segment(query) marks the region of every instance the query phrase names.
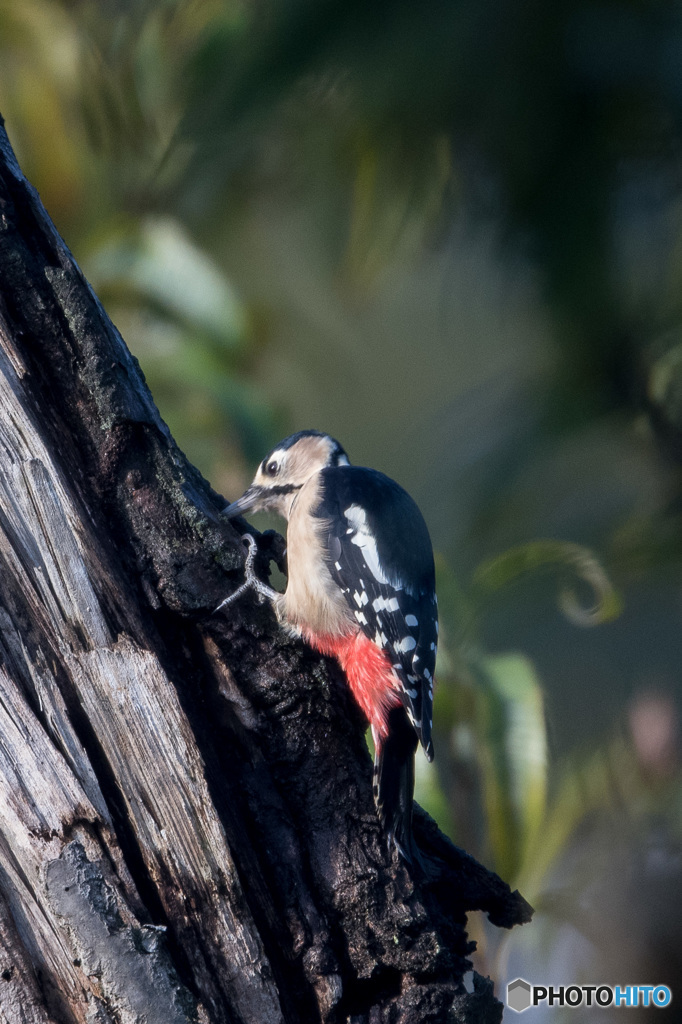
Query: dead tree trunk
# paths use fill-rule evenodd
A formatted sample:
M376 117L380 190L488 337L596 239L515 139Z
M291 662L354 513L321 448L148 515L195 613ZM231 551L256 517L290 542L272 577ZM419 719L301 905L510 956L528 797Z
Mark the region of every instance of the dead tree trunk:
M478 978L473 994L460 984L467 965L466 911L479 907L503 927L529 919L524 899L448 842L422 812L415 824L417 838L434 866L427 885L389 856L374 808L363 724L337 668L279 632L270 611L247 599L218 617L211 611L239 580L244 551L237 531L218 514L224 503L179 452L152 401L142 375L23 176L0 127L0 1019L11 1024L181 1024L204 1021L225 1024L498 1021L502 1011L490 984ZM277 553L277 538L261 538L264 559Z

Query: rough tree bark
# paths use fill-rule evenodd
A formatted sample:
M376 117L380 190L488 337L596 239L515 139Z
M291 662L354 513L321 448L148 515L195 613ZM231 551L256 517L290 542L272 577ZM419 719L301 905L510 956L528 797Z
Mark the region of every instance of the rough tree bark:
M0 131L0 1019L11 1024L186 1024L298 1024L302 1022L493 1022L502 1016L490 983L477 977L473 993L461 985L470 947L464 928L467 910L481 909L504 928L530 919L524 899L446 840L423 812L417 813L416 836L434 866L427 884L389 856L372 802L371 769L360 718L337 667L280 633L269 609L247 598L221 616L211 611L239 581L244 552L237 530L218 515L224 502L180 453L156 409L139 370L18 167L5 134ZM275 535L260 537L263 568L282 551Z

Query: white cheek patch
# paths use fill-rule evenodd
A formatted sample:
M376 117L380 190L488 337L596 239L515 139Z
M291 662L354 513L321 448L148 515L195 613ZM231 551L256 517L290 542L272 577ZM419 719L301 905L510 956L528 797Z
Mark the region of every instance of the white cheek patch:
M387 578L380 563L375 539L368 527L366 513L360 506L353 504L343 512L351 527L346 533L355 533L351 538L351 542L359 547L363 553L367 566L377 582L394 586L397 589L402 589Z

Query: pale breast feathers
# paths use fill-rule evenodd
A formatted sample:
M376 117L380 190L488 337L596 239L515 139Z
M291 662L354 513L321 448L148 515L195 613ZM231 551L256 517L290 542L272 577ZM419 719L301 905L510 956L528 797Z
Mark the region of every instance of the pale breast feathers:
M292 508L287 529L287 547L288 575L287 588L280 602L280 616L298 633L305 630L318 634L336 635L349 632L353 627L353 620L344 597L329 570L327 551L328 525L312 512L320 506L321 482L320 474L316 474L302 488Z

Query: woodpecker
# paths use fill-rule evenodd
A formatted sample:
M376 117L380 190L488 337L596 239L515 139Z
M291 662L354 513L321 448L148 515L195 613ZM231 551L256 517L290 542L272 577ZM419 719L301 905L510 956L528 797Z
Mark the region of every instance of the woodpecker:
M389 837L407 861L419 860L411 832L415 752L420 741L429 762L434 758L431 736L434 673L438 634L438 622L433 551L427 527L417 505L402 487L381 472L351 465L343 447L331 436L309 429L287 437L264 458L251 485L241 497L223 511L229 518L252 511L270 509L287 519L287 587L281 594L257 579L252 567L256 551L255 541L248 533L244 538L248 545L245 583L218 607L222 607L251 587L272 600L280 622L322 654L335 657L344 672L353 695L370 723L375 748L374 793L376 805Z

